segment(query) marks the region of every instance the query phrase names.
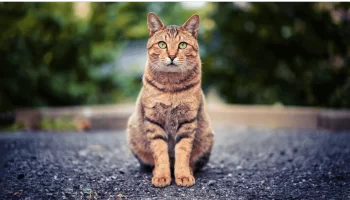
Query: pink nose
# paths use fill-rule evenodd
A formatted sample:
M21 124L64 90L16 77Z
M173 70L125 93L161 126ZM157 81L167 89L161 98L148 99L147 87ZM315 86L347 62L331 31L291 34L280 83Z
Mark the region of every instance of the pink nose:
M172 60L175 60L173 59L177 56L173 55L169 55L168 57Z

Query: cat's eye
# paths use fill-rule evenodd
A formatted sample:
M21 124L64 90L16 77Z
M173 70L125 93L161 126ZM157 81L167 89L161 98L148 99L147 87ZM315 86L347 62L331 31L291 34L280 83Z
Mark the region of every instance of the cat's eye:
M179 45L180 50L181 49L185 49L187 47L187 43L183 42L182 41Z
M158 43L158 44L160 48L165 49L167 46L165 42L161 41Z

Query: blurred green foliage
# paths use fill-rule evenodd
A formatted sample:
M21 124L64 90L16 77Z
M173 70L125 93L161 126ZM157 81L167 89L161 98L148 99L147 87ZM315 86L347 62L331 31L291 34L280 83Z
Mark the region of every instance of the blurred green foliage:
M76 17L71 3L0 3L0 24L2 31L0 42L0 52L2 56L1 71L1 87L0 110L7 110L19 107L48 106L82 104L110 102L109 93L118 87L113 80L113 74L102 73L97 66L112 59L118 37L112 32L115 18L108 15L110 8L102 4L95 4L91 6L92 11L83 18Z
M221 96L229 103L258 104L281 103L287 105L303 105L333 107L350 107L349 34L349 4L345 3L247 3L243 5L236 3L207 3L201 8L185 8L182 3L145 2L141 3L91 3L85 2L63 3L28 3L0 3L0 52L1 56L0 79L0 111L12 110L16 108L111 103L120 102L130 99L134 100L141 85L139 75L125 74L119 72L115 63L117 56L123 49L129 40L147 40L148 36L146 20L147 12L155 12L165 24L183 24L192 14L197 13L201 16L201 26L199 36L203 66L203 85L205 89L212 87L217 88ZM346 13L340 20L334 20L334 11Z
M350 68L349 64L350 52L350 12L348 3L244 3L219 3L210 17L215 21L216 26L206 40L206 55L204 59L204 82L206 87L215 86L219 92L229 103L251 104L272 104L277 103L287 105L319 106L324 107L350 107Z

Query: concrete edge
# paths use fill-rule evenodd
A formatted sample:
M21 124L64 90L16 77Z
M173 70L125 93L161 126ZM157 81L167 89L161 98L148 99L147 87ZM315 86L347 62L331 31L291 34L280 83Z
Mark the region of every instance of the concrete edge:
M350 130L350 110L340 110L317 108L307 107L255 106L237 105L215 104L208 104L207 108L213 124L223 124L234 127L239 126L253 126L272 128L292 128L315 129L324 129L340 131L346 130ZM135 109L133 104L118 104L114 105L81 106L54 108L26 109L16 111L15 116L16 122L22 123L27 130L34 130L38 129L40 119L52 119L65 117L80 122L88 121L88 127L81 127L82 129L87 128L94 130L106 130L125 129L128 118Z

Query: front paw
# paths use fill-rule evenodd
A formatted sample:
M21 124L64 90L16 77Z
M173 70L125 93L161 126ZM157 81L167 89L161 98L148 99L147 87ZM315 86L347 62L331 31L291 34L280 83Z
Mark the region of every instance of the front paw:
M168 185L170 185L171 179L170 175L163 175L159 176L154 176L152 179L152 184L156 187L164 187Z
M192 175L188 174L179 174L175 175L175 181L177 185L182 186L189 187L195 184L195 179Z

